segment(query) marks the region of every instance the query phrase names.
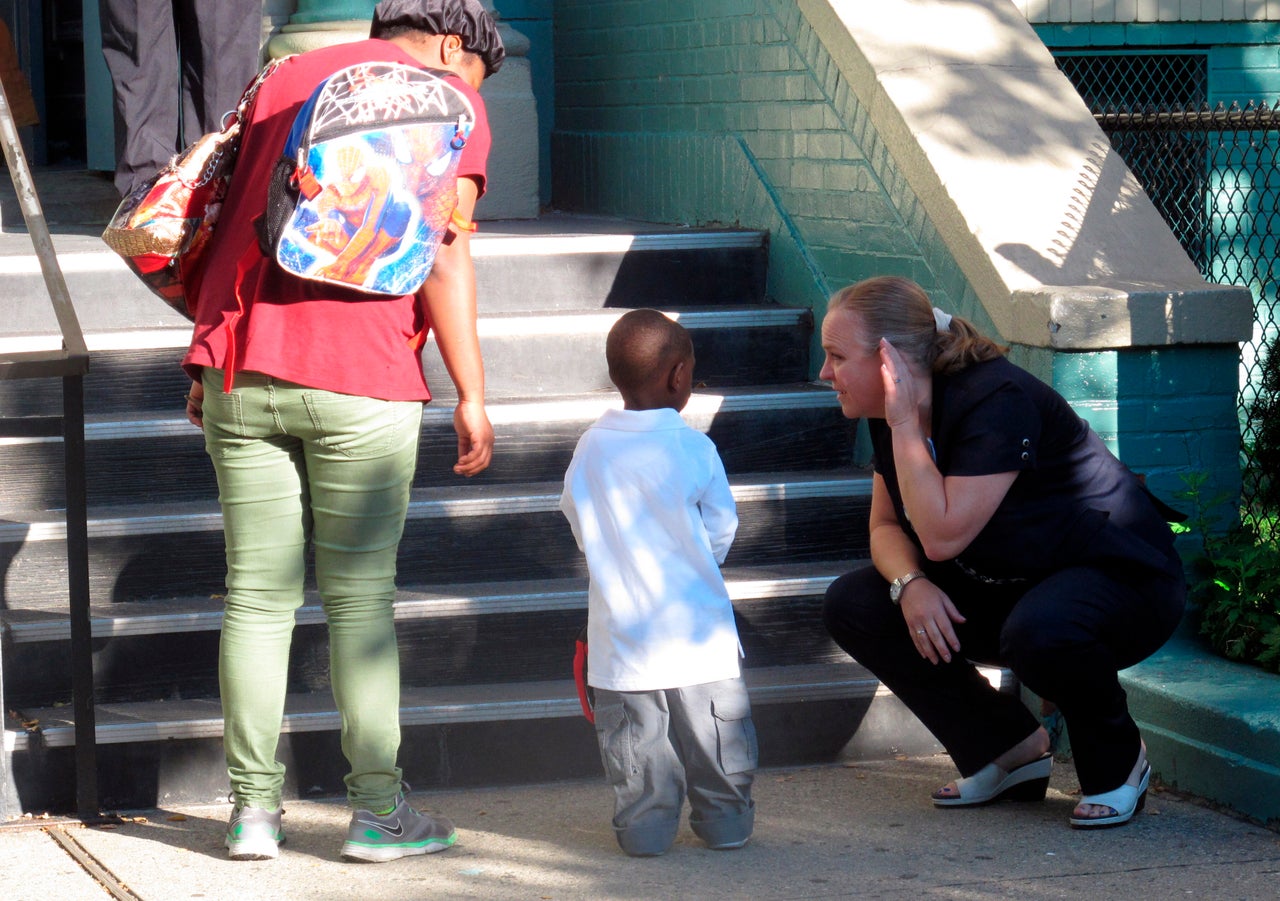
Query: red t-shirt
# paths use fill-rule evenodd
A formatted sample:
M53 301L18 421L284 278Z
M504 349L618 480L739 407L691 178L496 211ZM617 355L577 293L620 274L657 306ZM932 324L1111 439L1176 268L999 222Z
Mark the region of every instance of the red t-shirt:
M372 39L317 49L284 61L262 84L244 132L235 173L207 253L207 262L199 289L193 338L182 365L195 380L204 366L267 374L290 382L346 394L392 400L430 400L416 338L423 332L427 318L415 295L383 299L292 276L259 254L254 221L264 212L270 175L281 154L296 114L321 81L345 66L372 61L390 61L416 66L422 65L392 42ZM478 117L461 156L458 176L473 178L482 194L491 139L484 105L478 94L459 78L451 78L474 105ZM238 286L245 312L239 316Z

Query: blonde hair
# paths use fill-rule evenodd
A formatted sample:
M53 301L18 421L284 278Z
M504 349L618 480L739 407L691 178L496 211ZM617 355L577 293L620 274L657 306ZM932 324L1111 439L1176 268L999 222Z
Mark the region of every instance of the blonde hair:
M858 316L864 328L863 333L871 343L867 350L874 353L881 338L886 338L900 353L926 370L937 374L953 374L974 364L1003 356L1008 349L980 333L971 323L959 316L951 316L948 328L941 330L928 294L915 282L902 277L885 276L867 279L837 291L828 301L827 312L848 311Z

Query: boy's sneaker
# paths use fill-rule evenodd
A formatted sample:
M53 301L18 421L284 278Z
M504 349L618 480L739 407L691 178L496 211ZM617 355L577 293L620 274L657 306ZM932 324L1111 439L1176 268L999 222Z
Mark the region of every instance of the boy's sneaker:
M433 817L420 813L411 807L402 793L390 814L379 816L367 810L355 810L350 821L347 838L341 850L341 857L353 860L371 862L384 862L408 856L439 852L447 849L456 842L457 834L452 823L444 817Z
M237 806L233 811L227 827L225 842L230 858L234 860L264 860L277 858L279 846L285 839L281 824L282 808L271 811L262 808L247 806Z

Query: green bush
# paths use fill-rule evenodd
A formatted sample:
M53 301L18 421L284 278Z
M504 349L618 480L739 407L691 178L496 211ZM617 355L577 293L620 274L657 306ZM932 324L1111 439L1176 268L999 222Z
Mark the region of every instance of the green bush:
M1197 609L1200 631L1213 649L1227 658L1255 665L1272 672L1280 673L1280 552L1273 521L1250 517L1224 532L1214 533L1207 520L1200 492L1206 477L1199 475L1187 478L1188 490L1181 495L1190 500L1194 510L1190 530L1199 533L1203 554L1191 563L1195 576L1190 590Z

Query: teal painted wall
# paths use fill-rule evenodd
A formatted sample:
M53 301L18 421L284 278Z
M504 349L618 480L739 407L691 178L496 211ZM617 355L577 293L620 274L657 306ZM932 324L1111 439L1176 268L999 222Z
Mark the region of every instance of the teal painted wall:
M770 0L704 0L698 3L636 3L623 0L558 0L555 9L556 59L556 128L553 137L553 204L562 209L631 216L665 222L738 224L771 232L769 296L783 304L821 309L833 289L874 274L899 274L916 279L946 308L991 331L991 322L869 123L867 116L822 45L792 4Z
M1274 103L1280 100L1280 23L1234 22L1208 22L1204 23L1181 23L1114 25L1035 26L1036 32L1050 49L1071 48L1106 50L1205 50L1208 58L1210 104L1255 101Z
M832 290L872 274L901 274L915 279L931 292L938 305L971 319L980 329L995 335L990 319L882 144L841 73L794 5L780 0L701 0L697 3L559 0L555 4L556 127L552 137L552 201L561 209L688 224L723 223L767 230L771 237L768 295L779 303L822 310ZM1180 471L1210 471L1228 491L1238 491L1238 441L1234 389L1236 347L1178 348L1061 355L1042 348L1013 347L1011 359L1053 384L1102 428L1117 453L1167 498L1182 487ZM1204 390L1207 372L1214 374L1214 390Z
M1169 504L1190 514L1188 503L1174 499L1187 487L1182 476L1189 472L1202 472L1208 477L1201 495L1224 525L1235 520L1240 483L1239 474L1240 435L1235 416L1238 370L1237 356L1232 348L1186 346L1159 350L1143 349L1094 353L1054 353L1052 382L1116 454L1146 478L1150 489Z

